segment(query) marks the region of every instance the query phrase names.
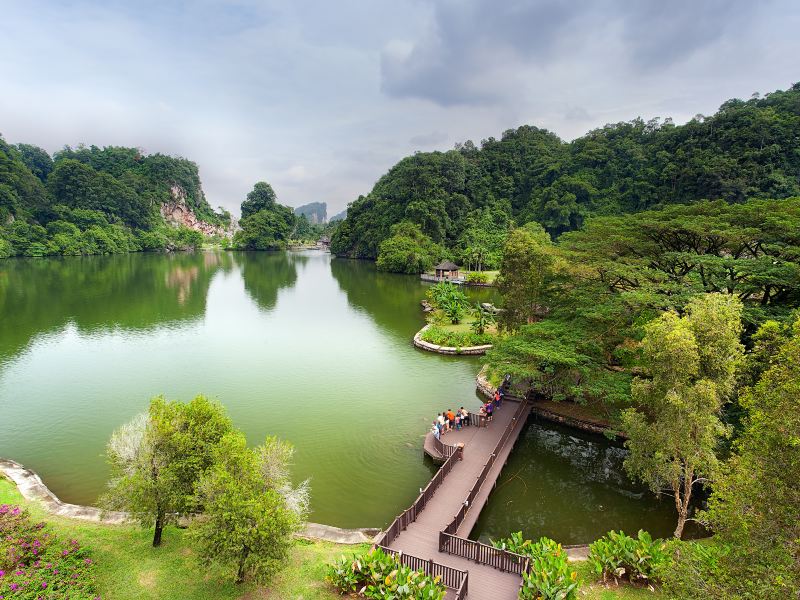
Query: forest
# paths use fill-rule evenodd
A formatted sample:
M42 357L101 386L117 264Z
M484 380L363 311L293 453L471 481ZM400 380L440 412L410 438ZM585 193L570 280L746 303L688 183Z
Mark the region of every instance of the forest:
M201 233L183 226L168 226L160 212L163 205L180 199L202 222L224 229L230 222L230 214L223 210L216 212L210 207L203 193L196 164L186 159L157 154L146 155L136 148L91 146L67 147L51 156L41 148L26 144L11 145L0 137L0 257L23 256L103 254L148 250L170 250L196 248L204 241Z
M504 239L511 226L536 221L554 238L580 228L592 216L614 216L710 199L739 204L747 199L781 199L800 195L800 83L788 89L745 100L727 100L713 116L698 115L684 125L676 125L669 119L634 120L604 126L568 143L546 130L527 125L504 132L500 139L489 138L477 145L469 140L446 152L420 152L401 160L379 179L370 193L350 203L346 218L332 240L332 251L339 256L377 260L382 243L394 235L392 227L402 222L414 223L434 245L429 263L446 256L465 263L478 254L488 269L498 267Z

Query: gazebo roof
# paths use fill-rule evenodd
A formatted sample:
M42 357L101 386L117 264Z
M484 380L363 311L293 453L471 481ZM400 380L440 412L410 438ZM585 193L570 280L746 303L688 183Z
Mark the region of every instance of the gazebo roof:
M459 269L458 265L457 265L452 262L448 261L444 261L434 267L434 269L439 270L455 271Z

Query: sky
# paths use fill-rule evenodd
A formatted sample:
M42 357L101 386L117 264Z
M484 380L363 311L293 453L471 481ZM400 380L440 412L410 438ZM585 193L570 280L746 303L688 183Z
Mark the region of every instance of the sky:
M0 0L0 133L9 143L30 142L53 152L67 145L119 145L182 156L197 162L208 201L238 214L240 203L257 180L271 182L281 203L295 207L312 201L327 202L329 216L344 209L401 158L417 151L448 150L458 142L501 136L504 130L526 124L544 127L568 141L604 124L636 118L671 117L679 124L699 114L711 114L726 100L787 88L800 79L800 5L797 0L528 0L354 0L273 2L268 0L120 1Z

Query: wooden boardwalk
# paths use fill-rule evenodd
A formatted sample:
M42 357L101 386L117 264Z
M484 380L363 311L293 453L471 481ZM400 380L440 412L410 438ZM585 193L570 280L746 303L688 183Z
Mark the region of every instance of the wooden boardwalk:
M442 436L446 452L453 452L452 445L463 444L463 449L448 459L416 502L392 524L380 541L380 545L440 565L468 573L468 595L472 600L511 600L517 598L522 572L528 566L524 558L465 539L471 531L489 495L526 420L530 410L527 402L507 398L487 427L467 427ZM426 452L445 459L437 449L431 433L426 439ZM448 593L448 598L467 597L455 589ZM447 582L450 588L458 587Z

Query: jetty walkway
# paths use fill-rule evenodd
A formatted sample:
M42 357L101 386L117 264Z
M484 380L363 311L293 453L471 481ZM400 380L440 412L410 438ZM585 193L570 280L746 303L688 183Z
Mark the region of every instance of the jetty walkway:
M494 411L494 420L485 427L470 426L448 433L441 442L428 432L425 442L425 451L443 464L409 509L396 518L376 543L385 550L398 555L403 563L434 576L439 575L448 589L447 600L469 598L475 600L512 600L517 598L522 575L529 567L529 560L525 557L468 539L471 532L529 415L530 407L527 400L506 395L501 408Z

